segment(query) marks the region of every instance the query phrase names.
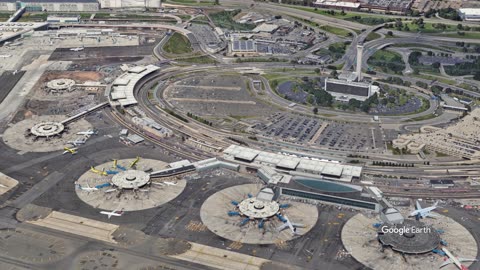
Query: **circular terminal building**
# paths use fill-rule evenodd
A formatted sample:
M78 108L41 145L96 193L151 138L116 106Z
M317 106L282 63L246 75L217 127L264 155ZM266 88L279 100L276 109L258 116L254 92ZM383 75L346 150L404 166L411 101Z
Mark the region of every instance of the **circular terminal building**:
M78 140L79 135L76 134L93 128L91 124L83 118L76 120L75 123L70 124L67 126L61 122L68 118L66 115L44 115L42 116L33 116L18 122L10 126L5 131L2 138L5 143L10 147L21 151L32 152L47 152L61 150L72 141Z
M345 250L356 260L370 269L379 270L391 269L400 270L413 270L438 269L444 262L445 257L434 253L433 249L441 249L440 241L442 240L448 243L448 249L457 256L468 258L476 258L478 247L475 239L469 231L459 223L452 219L443 215L435 218L428 218L417 221L413 219L405 219L403 224L392 225L384 224L377 228L373 225L378 224L378 219L360 213L352 217L345 223L341 232L341 237ZM447 265L441 269L450 270L458 269L453 265Z
M60 136L61 134L65 129L65 125L59 122L47 121L45 122L41 122L33 125L30 130L30 134L36 137L37 138L48 138L56 136Z
M136 189L145 187L146 185L150 183L150 175L144 171L136 170L128 170L119 172L112 177L111 182L112 185L120 189Z
M239 211L245 216L251 219L263 219L270 218L274 216L278 213L280 209L280 205L275 201L267 201L259 199L254 197L243 200L238 206Z
M417 220L407 219L401 224L384 225L377 231L379 240L382 245L386 247L389 247L393 250L405 254L421 254L429 252L438 247L441 241L439 233L433 228Z
M200 214L202 221L207 227L211 231L219 236L232 241L250 244L279 244L305 234L315 226L318 216L318 211L316 206L297 202L287 202L277 198L271 188L262 188L262 186L257 184L245 184L224 189L210 196L204 203L201 208Z
M47 83L47 87L52 91L70 91L75 84L75 81L71 79L55 79L53 80L52 80Z
M132 159L115 160L92 167L86 172L76 181L75 190L77 195L81 200L95 208L109 210L134 211L148 209L162 205L176 198L184 189L186 185L186 180L175 177L152 178L150 172L160 171L166 168L167 164L161 161L150 159L143 159L138 158Z

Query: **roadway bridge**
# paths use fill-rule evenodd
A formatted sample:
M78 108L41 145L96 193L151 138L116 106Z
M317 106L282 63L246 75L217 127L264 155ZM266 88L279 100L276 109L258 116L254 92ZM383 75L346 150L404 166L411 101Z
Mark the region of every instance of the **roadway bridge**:
M152 172L150 175L150 177L154 178L167 177L182 174L188 172L195 171L196 169L194 165L189 165L178 168L173 168L165 169L160 171Z
M81 112L66 119L62 121L61 120L61 124L66 125L77 120L82 117L93 112L104 108L110 105L108 101L99 104L91 108Z

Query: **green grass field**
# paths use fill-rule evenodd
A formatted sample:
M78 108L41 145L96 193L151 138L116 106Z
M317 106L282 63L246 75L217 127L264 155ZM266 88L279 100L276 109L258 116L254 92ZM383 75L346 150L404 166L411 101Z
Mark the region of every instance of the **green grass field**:
M480 32L474 32L464 31L466 32L461 32L465 34L463 34L461 35L456 32L449 33L445 33L439 34L439 36L456 38L473 39L480 39Z
M234 18L239 12L240 14L240 10L233 10L231 11L223 11L210 14L210 17L214 24L219 27L224 28L231 30L251 30L256 27L254 26L256 25L250 24L245 24L239 23L233 20L233 16Z
M351 36L350 31L349 31L345 29L332 26L328 25L323 25L319 27L319 28L327 32L331 33L335 35L346 37Z
M365 42L371 41L377 39L378 39L382 36L381 35L375 32L372 32L368 34L365 40Z
M398 43L390 45L392 47L412 48L421 48L425 49L425 48L437 50L448 52L450 52L448 49L431 45L424 44L410 43Z
M405 68L405 64L402 59L401 55L395 52L390 51L386 50L379 50L372 55L368 60L368 64L375 68L387 73L397 73L401 72Z
M180 54L191 53L192 51L191 45L190 42L187 37L184 36L178 33L174 33L170 38L163 48L164 51L171 54Z
M378 14L371 14L359 12L353 12L347 11L342 14L340 10L335 10L335 14L331 14L329 9L323 9L317 8L315 11L315 8L303 7L294 6L288 5L284 5L286 6L297 9L322 15L326 16L340 19L345 20L359 22L357 23L368 25L374 25L383 23L395 18L391 16Z

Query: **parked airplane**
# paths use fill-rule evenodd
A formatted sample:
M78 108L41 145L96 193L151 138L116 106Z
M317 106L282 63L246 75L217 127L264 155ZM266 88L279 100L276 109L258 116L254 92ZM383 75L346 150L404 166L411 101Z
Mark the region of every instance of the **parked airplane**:
M76 52L84 50L84 49L83 45L82 47L72 48L71 47L70 51L76 51Z
M96 167L91 166L91 171L97 174L103 175L104 176L108 175L105 171L105 169L104 169L101 171L97 169L94 168Z
M297 233L297 228L302 228L306 227L302 224L296 223L292 223L286 215L283 216L283 217L285 221L283 222L285 223L277 228L278 231L282 231L287 228L289 228L292 234L296 235Z
M440 268L450 264L453 264L461 270L468 270L468 268L461 263L464 262L470 262L477 261L477 259L472 259L458 258L453 255L447 248L443 247L442 248L442 249L448 257L442 265L440 265Z
M178 184L176 182L166 181L161 182L165 184L168 186L174 186Z
M87 183L87 186L85 187L83 187L79 184L77 184L77 185L80 190L89 191L95 191L99 189L95 187L90 187Z
M16 75L19 71L20 70L14 70L12 73L12 75Z
M134 161L130 163L129 167L132 168L139 162L140 158L140 157L137 156L135 160Z
M64 147L64 151L63 154L70 153L73 155L77 153L77 149L79 148L72 148Z
M115 210L114 210L110 212L108 211L100 211L100 214L103 214L108 216L108 220L109 219L113 216L121 216L123 215L123 211Z
M89 129L91 130L83 131L76 133L78 135L97 135L98 133L98 131L97 130Z
M69 141L66 143L71 144L74 146L77 146L83 144L85 144L86 140L86 138L78 138L80 139L76 139L75 141Z
M438 202L435 202L435 204L429 207L423 208L421 206L418 200L416 202L416 210L410 213L409 216L416 216L419 218L433 217L437 217L439 216L432 213L430 212L437 208Z

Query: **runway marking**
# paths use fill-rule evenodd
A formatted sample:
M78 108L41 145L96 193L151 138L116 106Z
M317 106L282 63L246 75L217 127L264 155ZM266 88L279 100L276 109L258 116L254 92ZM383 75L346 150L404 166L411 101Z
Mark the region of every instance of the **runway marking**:
M242 248L243 246L244 245L240 242L236 241L234 242L233 242L229 245L229 249L230 248L234 250L238 250Z
M275 241L275 246L279 249L284 250L288 249L288 245L287 241L281 240L280 241L279 239Z
M187 230L196 232L200 232L207 231L208 228L202 222L198 221L192 221L192 220L185 226Z

